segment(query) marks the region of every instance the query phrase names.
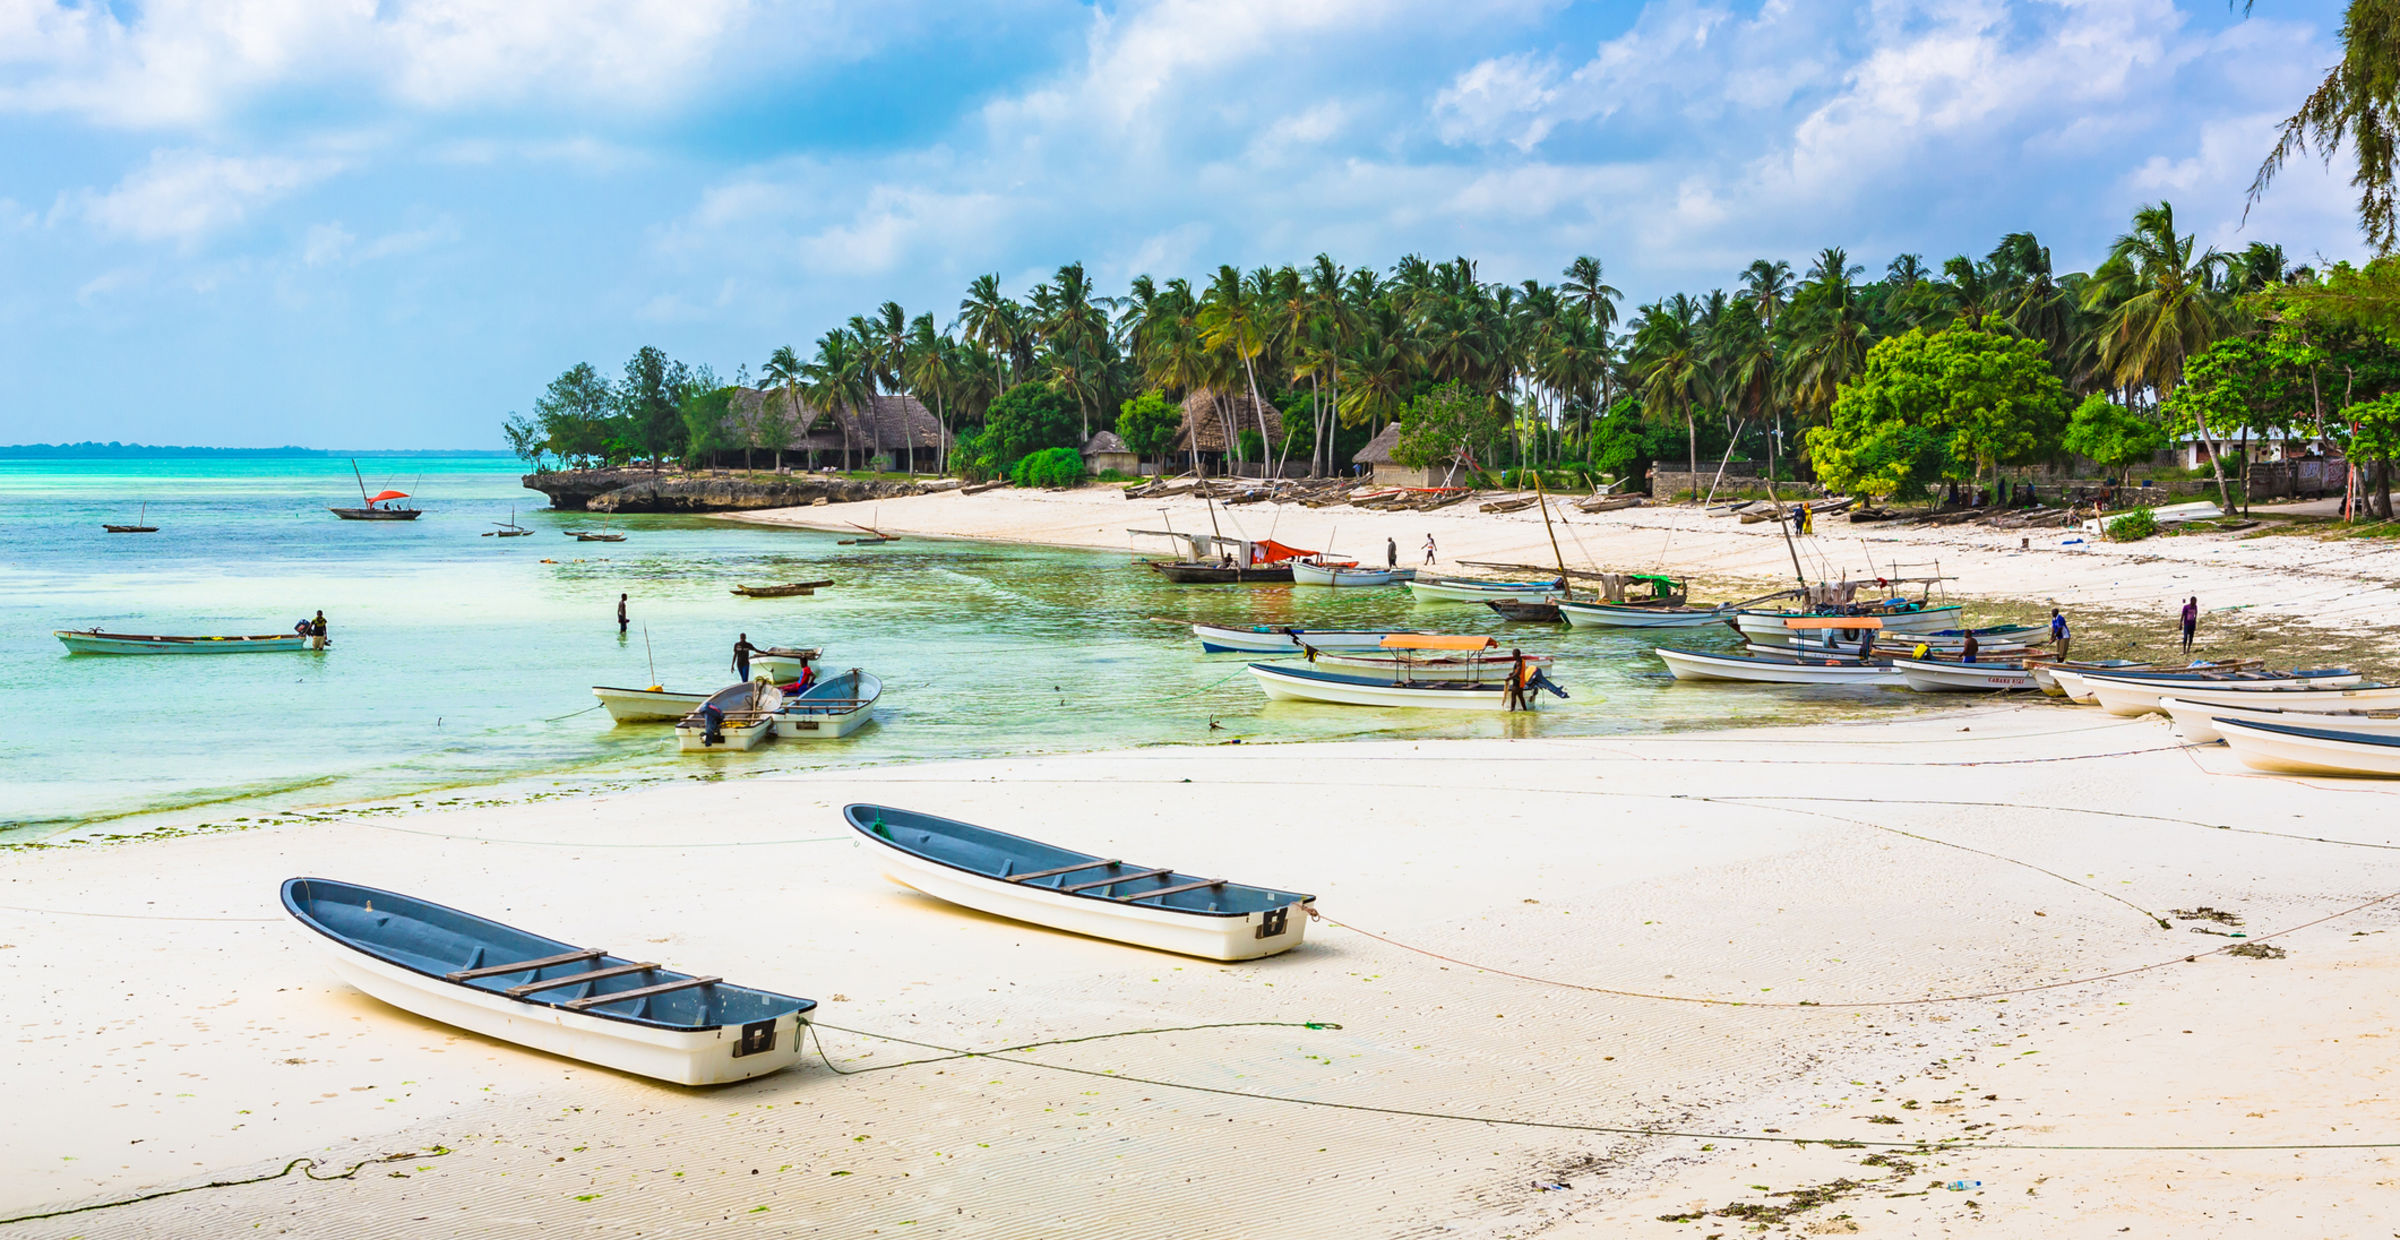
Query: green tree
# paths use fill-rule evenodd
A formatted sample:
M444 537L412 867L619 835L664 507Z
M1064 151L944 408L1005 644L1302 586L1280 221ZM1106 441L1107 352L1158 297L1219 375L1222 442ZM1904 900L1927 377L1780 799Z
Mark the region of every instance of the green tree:
M732 398L736 389L729 386L702 388L696 388L685 395L679 409L686 436L686 450L693 459L704 460L716 453L749 446L749 437L736 423L732 415Z
M689 369L653 346L643 346L627 362L615 393L615 401L625 424L623 433L626 440L648 458L655 471L669 455L680 455L686 446L686 431L680 406L691 381Z
M1010 388L995 400L986 413L983 441L993 472L1011 471L1020 459L1047 448L1079 446L1080 410L1048 382L1029 381Z
M1160 460L1168 450L1181 426L1181 409L1157 390L1149 390L1122 403L1116 426L1118 434L1139 459Z
M2177 232L2172 206L2164 202L2137 210L2132 231L2116 238L2106 262L2087 292L2087 303L2114 303L2099 329L2097 355L2102 366L2122 386L2147 386L2166 400L2182 381L2188 360L2234 329L2231 304L2218 287L2229 265L2225 255ZM2210 427L2203 418L2196 426L2226 509L2231 510L2230 494Z
M1079 453L1071 447L1051 447L1030 454L1019 460L1009 474L1013 485L1028 487L1072 487L1081 485L1087 478L1085 465Z
M2342 26L2343 58L2282 125L2279 140L2262 163L2248 194L2254 204L2292 156L2307 153L2312 146L2329 162L2345 141L2351 146L2355 169L2350 184L2359 191L2357 209L2362 229L2378 256L2390 254L2400 240L2400 217L2395 204L2395 160L2400 157L2400 0L2349 0Z
M1449 462L1456 455L1475 463L1496 443L1507 424L1506 412L1496 409L1491 399L1459 382L1449 382L1411 401L1401 420L1401 433L1392 451L1395 461L1414 469L1429 469Z
M2036 341L1959 328L1929 335L1918 328L1881 342L1868 352L1862 371L1837 396L1830 426L1810 430L1807 442L1820 477L1831 487L1873 494L1914 494L1936 478L1965 480L2056 448L2066 415L2066 393Z
M578 363L553 380L534 404L534 416L549 452L582 467L616 462L616 444L621 441L613 393L607 381L589 363Z
M2063 443L2064 448L2091 460L2114 477L2143 462L2168 445L2169 435L2156 421L2141 416L2101 394L2090 395L2073 411Z
M543 472L542 466L547 450L544 432L536 420L512 412L504 423L503 430L512 452L536 473Z

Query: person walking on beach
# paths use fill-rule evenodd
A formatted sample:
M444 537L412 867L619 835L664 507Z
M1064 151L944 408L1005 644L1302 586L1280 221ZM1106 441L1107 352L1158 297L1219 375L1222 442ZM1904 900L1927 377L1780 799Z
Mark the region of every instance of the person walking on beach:
M628 602L628 595L622 592L616 606L616 616L621 638L627 635L629 625Z
M2194 644L2199 613L2196 595L2187 599L2180 612L2181 645L2182 653L2187 657L2191 654Z
M733 651L732 669L736 671L738 680L746 682L750 679L750 658L759 650L747 641L746 633L739 635Z
M1436 562L1436 554L1437 550L1434 536L1429 533L1425 541L1423 549L1424 553L1423 564L1427 566L1433 566Z
M1397 557L1396 540L1387 537L1387 569L1396 569L1397 563Z
M2054 607L2050 620L2050 631L2052 640L2056 648L2056 657L2061 660L2067 659L2071 639L2071 635L2068 623L2061 610Z

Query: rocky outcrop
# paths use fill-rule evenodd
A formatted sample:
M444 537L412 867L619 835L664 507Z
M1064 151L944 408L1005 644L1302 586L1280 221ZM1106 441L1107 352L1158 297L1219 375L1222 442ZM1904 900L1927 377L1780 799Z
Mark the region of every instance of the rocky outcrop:
M880 499L921 493L944 485L885 480L860 480L828 475L700 474L624 469L558 471L523 475L523 486L546 494L553 509L625 513L683 513L737 511Z

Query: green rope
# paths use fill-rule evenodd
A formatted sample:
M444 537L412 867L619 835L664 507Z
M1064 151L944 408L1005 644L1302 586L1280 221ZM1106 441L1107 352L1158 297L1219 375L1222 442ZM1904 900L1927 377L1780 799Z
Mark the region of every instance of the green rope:
M241 1179L218 1181L89 1205L0 1219L0 1226L60 1217L130 1205L191 1192L261 1183L286 1178L297 1168L308 1180L323 1182L353 1179L366 1166L444 1156L453 1151L437 1144L429 1151L380 1155L354 1164L345 1171L324 1175L315 1173L316 1160L308 1157L294 1158L279 1172Z
M1248 666L1246 665L1212 683L1197 689L1156 699L1161 702L1177 700L1212 690L1248 672Z

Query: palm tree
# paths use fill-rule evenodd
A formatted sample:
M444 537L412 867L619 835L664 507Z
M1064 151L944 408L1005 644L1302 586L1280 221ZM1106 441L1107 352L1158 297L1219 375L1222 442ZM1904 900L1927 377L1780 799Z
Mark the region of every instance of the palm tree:
M2121 297L2099 327L2099 360L2121 385L2147 385L2163 400L2180 382L2187 359L2233 330L2231 308L2220 287L2230 261L2214 248L2202 249L2194 236L2177 234L2171 203L2162 202L2136 211L2131 231L2118 237L2088 299L2096 301ZM2229 492L2210 432L2202 415L2195 426L2212 466L2225 510L2231 511Z
M1617 301L1623 296L1619 290L1605 282L1602 264L1598 259L1588 256L1579 256L1564 269L1561 291L1569 302L1577 307L1604 334L1614 328L1618 317Z
M809 428L800 422L800 400L799 385L805 377L803 363L790 345L777 347L762 368L762 380L767 384L781 387L786 397L787 415L791 421L791 430L804 434ZM775 434L777 471L782 469L781 453L788 438L788 431ZM812 452L810 464L814 464Z
M2282 125L2279 140L2261 164L2247 197L2254 206L2292 155L2307 153L2312 145L2330 163L2334 152L2347 140L2353 149L2356 170L2350 182L2359 192L2357 210L2366 238L2378 255L2389 255L2400 240L2400 205L2396 205L2395 161L2400 158L2400 3L2395 0L2350 0L2342 25L2343 59Z
M2282 246L2261 241L2252 243L2242 251L2229 257L2230 282L2237 292L2253 293L2292 282L2295 273L2287 268L2286 252Z
M947 446L951 436L948 417L948 403L959 377L955 343L937 331L931 314L918 315L910 324L902 365L903 379L920 400L932 396L937 422L941 430L936 446L936 469L947 472Z
M996 273L974 277L961 303L959 324L966 340L982 348L999 363L1000 386L1003 392L1010 384L1009 363L1015 356L1020 343L1022 313L1018 303L999 292Z
M1037 289L1038 301L1044 311L1037 324L1051 352L1055 372L1077 400L1083 438L1088 442L1091 435L1091 407L1099 387L1094 370L1103 360L1101 352L1111 333L1105 307L1095 301L1093 287L1082 264L1078 262L1059 267L1052 284Z
M1262 445L1270 439L1256 383L1255 362L1268 343L1264 317L1249 295L1251 291L1239 269L1228 264L1219 268L1201 302L1198 320L1207 347L1239 360L1247 379L1252 411L1259 424ZM1239 449L1238 435L1229 434L1227 447L1236 463L1244 459Z
M829 331L818 341L816 356L800 369L807 386L803 393L807 400L833 419L842 432L844 443L844 468L850 468L853 449L851 427L838 413L845 407L855 413L873 392L872 366L852 334L839 330Z
M1802 412L1828 413L1842 385L1864 364L1865 354L1873 342L1874 330L1862 315L1854 279L1864 269L1849 262L1845 251L1835 246L1820 252L1795 300L1791 350L1785 361L1785 383L1792 406Z
M1744 289L1740 299L1757 315L1764 330L1773 333L1778 315L1788 303L1793 292L1791 267L1786 261L1772 260L1755 259L1740 277Z
M1705 371L1697 327L1701 306L1686 294L1676 293L1663 302L1644 307L1642 317L1635 327L1636 372L1644 404L1654 417L1680 412L1687 425L1688 469L1697 484L1696 405L1704 391Z

